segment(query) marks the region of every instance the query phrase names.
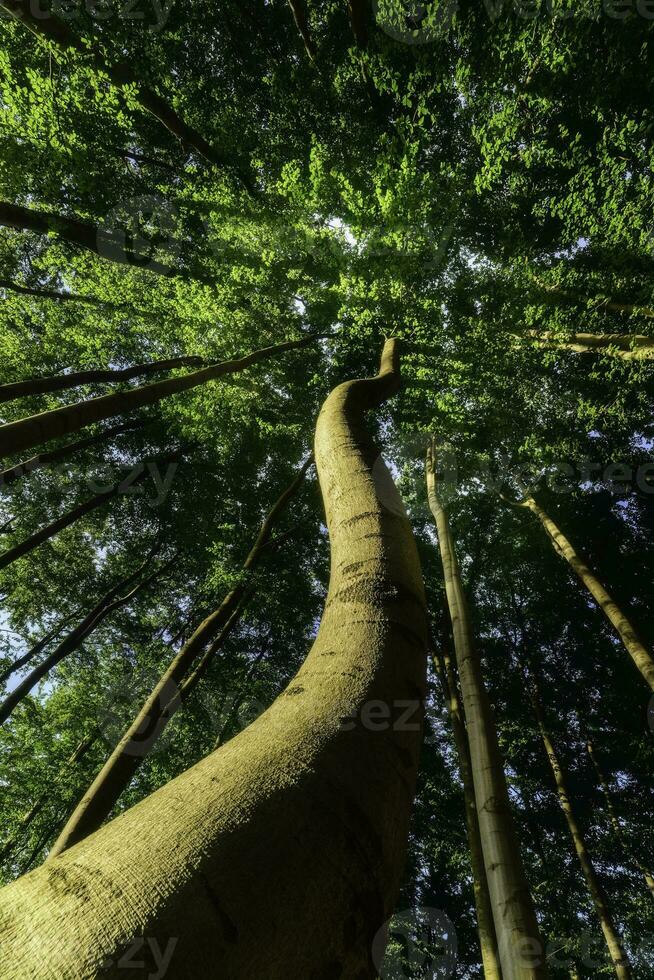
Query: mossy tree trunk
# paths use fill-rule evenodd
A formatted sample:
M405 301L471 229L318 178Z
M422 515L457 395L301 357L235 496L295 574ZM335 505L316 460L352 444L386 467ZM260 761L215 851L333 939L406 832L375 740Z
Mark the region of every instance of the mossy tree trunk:
M315 453L332 545L330 586L320 629L304 665L281 696L251 726L207 758L67 852L0 892L0 924L4 970L8 976L85 977L99 973L120 980L124 972L117 963L138 937L147 937L163 950L176 938L170 975L179 980L208 980L218 975L237 980L376 976L371 952L376 938L380 947L399 891L421 742L421 709L426 689L426 624L425 599L417 550L402 502L364 426L364 415L398 390L399 369L396 343L387 342L378 377L341 384L326 401L317 424ZM392 717L380 724L379 705L388 706ZM406 719L406 702L415 705L415 715Z

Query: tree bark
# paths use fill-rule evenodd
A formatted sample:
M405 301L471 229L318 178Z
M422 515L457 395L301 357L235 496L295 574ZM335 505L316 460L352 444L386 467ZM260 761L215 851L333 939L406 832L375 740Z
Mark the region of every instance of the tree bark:
M523 870L493 714L484 683L481 662L473 642L468 610L448 520L437 491L435 445L428 452L426 470L429 504L436 523L447 597L453 629L455 651L463 698L480 835L497 939L503 980L542 980L547 977L543 946L528 884Z
M341 384L326 401L316 427L316 459L333 548L330 587L319 634L301 670L271 707L243 732L207 758L78 845L0 892L0 928L3 939L3 967L8 976L26 976L44 971L53 977L94 975L102 962L107 976L119 977L118 959L137 937L148 936L164 950L174 936L173 973L177 980L207 980L216 976L286 980L290 977L373 977L376 969L371 952L374 940L377 963L385 942L385 928L399 891L421 742L421 706L426 692L426 625L425 600L417 550L403 506L364 426L364 415L396 392L399 381L398 347L392 340L385 348L378 377ZM363 720L370 705L407 705L415 705L417 718L375 726Z
M0 684L4 684L13 673L25 666L41 653L52 640L56 639L63 631L64 629L81 609L76 609L52 630L44 636L32 647L24 654L4 669L0 675Z
M456 679L448 650L444 647L443 654L434 653L433 658L436 671L440 678L447 704L456 750L463 790L467 833L471 863L478 932L484 975L484 980L502 980L490 896L484 863L474 790L472 767L463 711L458 692Z
M526 334L542 347L557 347L579 353L598 353L607 352L619 358L626 360L654 360L654 338L643 335L621 334L602 334L580 333L573 334L569 340L559 339L549 331L530 330Z
M632 975L630 965L613 921L606 894L594 868L584 837L576 817L567 788L566 773L559 759L547 729L538 682L534 675L530 687L531 700L541 736L556 784L557 795L569 829L580 865L599 920L616 976L621 980L631 980Z
M302 484L308 469L314 462L311 456L295 478L278 499L265 519L255 542L244 563L242 578L223 600L219 607L204 620L173 659L70 817L49 855L54 857L95 831L110 814L123 792L129 785L142 762L185 699L199 682L212 658L221 647L236 623L249 590L249 580L270 541L273 528ZM204 650L217 633L219 638L202 655ZM199 664L191 676L186 677L199 660Z
M11 467L0 472L0 488L13 484L28 474L36 471L47 465L59 462L78 452L91 446L110 439L127 431L133 431L144 427L147 423L143 421L135 421L108 428L93 436L67 444L53 451L42 453L20 462Z
M32 379L0 385L0 404L17 398L64 390L84 385L98 383L116 383L129 380L141 376L145 376L184 367L206 367L206 362L200 357L189 356L168 359L134 365L123 369L92 369L73 372L68 374Z
M24 678L0 705L0 723L6 721L15 708L47 673L78 648L83 641L114 611L130 602L133 598L166 570L169 564L161 567L134 587L126 594L120 597L120 592L127 587L138 577L149 562L149 557L147 562L131 575L122 580L103 597L84 618L48 656Z
M552 542L557 553L567 561L582 583L586 587L616 631L633 661L648 685L654 692L654 658L638 638L634 627L598 579L577 553L570 542L555 523L537 503L532 496L528 496L518 505L528 508L538 518Z
M72 48L91 61L95 68L108 76L116 87L134 86L137 100L143 108L157 118L162 125L186 147L190 147L213 165L229 169L231 165L228 160L206 141L202 135L186 123L175 111L167 101L143 84L137 73L125 62L112 65L104 60L100 53L90 51L83 41L72 33L66 24L51 12L44 16L37 17L31 0L0 0L0 6L37 36L45 39L64 49ZM240 175L242 180L248 178Z
M608 782L597 757L592 741L588 739L587 744L587 751L596 773L600 787L604 796L611 825L616 838L620 843L628 857L643 875L648 889L654 898L654 876L643 864L635 854L629 841L625 837L614 807Z
M219 363L182 376L163 380L122 392L118 392L55 409L8 424L0 427L0 458L11 453L21 452L39 444L79 430L89 425L157 403L165 397L183 392L226 375L239 372L259 362L287 351L304 347L313 342L316 338L306 337L300 340L285 342L255 351L239 359Z
M147 467L149 460L141 463L136 473L131 474L125 479L115 484L107 490L101 492L65 513L54 521L40 529L29 537L12 548L0 554L0 571L19 559L23 557L87 514L100 507L109 501L143 482L149 474ZM166 462L173 462L179 459L180 454L176 453L166 458Z
M113 230L90 224L75 218L36 210L5 202L0 202L0 224L18 230L28 230L38 234L54 233L59 237L69 243L94 253L105 259L128 266L138 268L143 262L147 262L147 270L156 274L172 278L183 277L185 272L133 251L127 243L126 236Z

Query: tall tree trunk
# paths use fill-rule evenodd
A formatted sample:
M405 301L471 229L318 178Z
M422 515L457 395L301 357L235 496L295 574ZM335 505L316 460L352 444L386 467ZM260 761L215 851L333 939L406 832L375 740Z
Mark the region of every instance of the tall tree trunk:
M66 374L32 379L0 385L0 403L23 397L64 390L84 385L98 383L116 383L133 379L140 376L145 376L184 367L207 367L206 362L200 357L186 356L139 364L124 369L89 369Z
M311 61L315 61L316 49L310 31L307 8L305 0L288 0L294 19L296 26L305 46L305 49Z
M273 529L289 503L302 484L314 457L310 457L292 482L275 503L263 523L257 538L244 563L241 579L223 600L219 607L204 620L173 659L72 814L51 851L51 857L58 855L99 828L112 811L124 790L128 787L138 769L173 716L204 674L210 661L223 644L236 622L249 591L249 581L270 542ZM203 652L218 633L218 639ZM199 660L199 664L194 672L187 676Z
M654 338L643 335L623 334L605 334L575 333L568 340L560 339L549 331L529 330L526 335L533 339L537 344L546 347L557 347L579 353L597 353L608 352L615 356L625 360L654 360Z
M92 975L108 959L114 964L136 938L146 936L165 950L171 937L178 937L172 968L176 980L206 980L217 975L235 978L374 977L371 949L380 955L401 879L421 742L421 706L426 692L426 627L425 600L417 551L403 506L364 426L364 415L398 390L399 374L397 344L390 340L385 348L378 377L341 384L326 401L316 427L316 458L332 545L331 584L319 633L302 668L274 704L247 729L197 765L59 857L0 892L0 933L3 937L3 968L8 976L29 976L44 970L54 977ZM403 716L407 702L416 704L417 721L370 725L369 704L398 705Z
M40 211L5 202L0 202L0 224L18 230L28 230L38 234L54 233L69 243L95 253L101 257L117 263L138 268L143 261L147 261L147 270L159 275L176 278L185 275L185 272L133 251L128 245L124 234L63 215Z
M11 485L25 476L50 464L59 462L84 449L110 439L127 431L133 431L144 427L148 423L137 420L105 429L93 436L64 445L54 450L36 455L20 462L0 472L0 490L5 486Z
M541 980L547 976L543 946L528 884L523 870L493 714L484 683L480 658L474 646L466 601L448 520L437 493L435 445L428 452L426 470L429 504L436 523L447 597L453 629L455 651L463 699L479 827L501 965L503 980Z
M539 729L555 781L559 801L566 820L590 895L598 917L616 975L621 980L631 980L632 975L630 965L613 922L606 894L594 868L583 834L578 824L568 791L565 771L557 755L546 725L538 681L534 674L530 688L531 698Z
M43 288L29 287L10 280L0 279L0 288L14 292L20 295L24 295L33 296L37 298L50 299L63 302L73 301L95 306L107 307L118 310L123 310L128 308L127 304L115 304L92 296L88 296Z
M97 70L107 75L116 87L132 86L138 101L143 108L157 118L162 125L186 147L190 147L215 166L231 169L232 163L207 142L201 134L191 127L179 116L168 102L146 86L138 75L127 62L112 64L105 61L99 53L94 52L79 38L71 32L65 22L49 11L46 16L37 16L36 11L30 0L0 0L0 6L17 20L21 22L38 37L44 38L64 49L72 48L89 60ZM241 179L249 184L249 174L240 174Z
M154 404L166 397L186 391L226 375L239 372L259 362L288 351L304 347L316 340L313 336L294 341L288 341L255 351L239 359L221 362L191 373L141 386L122 392L118 392L55 409L11 423L0 427L0 457L29 449L38 444L79 430L94 423L120 415L124 415L143 407Z
M572 545L555 523L529 494L519 505L527 508L533 512L541 523L551 540L557 553L565 559L591 594L607 618L612 624L630 656L650 688L654 691L654 659L639 639L634 628L628 619L598 579L577 553Z
M15 561L25 556L45 542L89 513L105 504L109 501L143 482L149 475L148 464L154 460L148 460L141 463L138 468L125 478L108 489L99 493L68 511L54 521L40 529L29 537L12 548L0 554L0 570L6 568ZM181 457L178 452L158 462L166 462L173 463Z
M148 557L147 562L131 575L122 580L103 597L84 618L46 658L36 667L11 691L0 705L0 723L4 722L11 714L15 708L47 673L78 648L83 641L115 610L128 604L131 600L169 567L170 563L160 568L143 580L126 594L121 596L120 592L131 584L141 573L150 560Z
M456 679L448 650L444 647L443 654L433 653L434 665L441 682L446 700L456 749L460 775L463 787L467 834L473 878L474 895L477 918L477 926L485 980L501 980L502 976L498 955L497 942L479 829L470 754L462 707L459 696Z
M611 793L607 779L601 767L592 742L589 738L587 744L587 752L596 772L599 784L605 799L608 814L615 837L619 841L628 857L643 875L648 889L654 898L654 875L646 868L633 851L630 843L625 837L613 804Z

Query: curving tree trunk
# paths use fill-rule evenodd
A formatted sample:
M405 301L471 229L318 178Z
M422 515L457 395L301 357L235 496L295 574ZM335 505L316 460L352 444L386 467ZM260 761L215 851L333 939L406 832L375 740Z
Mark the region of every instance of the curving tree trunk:
M481 661L474 646L468 610L448 520L437 491L435 446L431 446L427 457L426 472L429 503L436 525L454 638L454 645L463 699L479 828L501 966L503 980L542 980L547 977L543 946L528 884L523 870L493 713L484 684Z
M17 398L64 390L84 385L98 383L116 383L130 380L140 376L145 376L184 367L206 367L206 363L201 357L185 356L134 365L128 368L118 369L90 369L59 375L32 379L0 385L0 404Z
M605 800L612 829L616 838L622 846L625 852L631 861L643 875L647 888L654 899L654 875L640 860L634 852L630 842L625 837L613 804L611 793L607 779L602 769L593 744L590 738L587 742L587 752L596 772L599 784Z
M532 703L538 726L555 781L558 798L568 826L587 887L592 899L607 946L614 971L619 980L631 980L632 974L629 962L614 924L606 894L593 865L584 836L578 823L567 787L566 773L557 754L547 728L538 681L534 675L529 686Z
M127 62L111 64L70 31L66 23L50 11L44 16L37 16L38 8L29 0L0 0L0 4L10 15L23 24L38 37L43 38L63 49L73 49L90 60L96 69L109 77L113 85L119 87L132 86L140 106L155 117L175 137L186 147L193 149L214 166L231 169L232 163L222 154L209 144L199 132L187 124L166 100L144 85L143 81ZM249 183L249 175L241 174L241 179Z
M485 980L502 980L497 943L479 828L469 747L463 712L454 671L448 649L444 648L442 654L433 653L434 666L441 682L446 701L456 749L460 775L463 788L467 835L470 854L478 934Z
M0 892L0 926L5 974L80 978L98 973L101 962L106 976L120 977L118 960L138 937L147 936L164 950L176 938L170 975L179 980L208 980L218 975L236 980L374 976L386 939L385 925L398 897L421 742L421 707L426 691L426 625L425 600L417 551L403 506L364 426L364 412L378 406L398 389L399 375L397 344L389 341L378 377L341 384L327 399L316 426L316 460L333 548L330 587L319 634L302 668L270 708L247 729L191 769L65 853ZM416 716L400 723L396 714L380 725L378 709L371 724L369 705L396 706L404 717L407 702L416 707Z
M138 577L149 562L149 557L147 562L131 575L122 580L103 597L84 618L46 658L37 666L11 691L0 705L0 723L5 722L15 708L47 673L78 648L81 644L113 611L126 605L153 581L166 571L170 563L163 566L142 581L122 597L120 593Z
M648 685L654 692L654 658L639 639L632 624L595 575L578 554L568 539L532 496L527 496L518 506L527 507L538 518L553 544L557 553L567 561L582 583L586 587L616 631L633 661Z
M278 499L265 519L255 542L244 563L242 578L223 600L219 607L204 620L173 659L70 817L51 851L52 858L98 829L111 812L158 738L205 673L211 660L222 646L235 625L250 594L250 578L270 543L273 529L303 482L306 474L313 461L311 456L295 478Z
M122 493L128 492L134 487L143 482L149 475L148 464L155 461L147 460L138 465L137 470L124 479L65 513L54 521L40 529L29 537L12 548L0 554L0 571L19 559L23 557L87 514L97 509ZM175 463L180 457L181 453L176 453L156 462Z
M315 341L316 337L306 337L300 340L285 342L255 351L239 359L221 362L188 374L133 388L128 391L118 392L55 409L11 423L0 427L0 457L27 450L38 444L79 430L89 425L154 404L169 396L189 390L226 375L239 372L257 363L290 350L302 348Z
M5 486L11 485L25 476L53 463L57 463L86 448L108 440L127 431L133 431L145 427L146 422L137 420L105 429L93 436L64 445L55 450L44 452L22 461L0 472L0 489Z

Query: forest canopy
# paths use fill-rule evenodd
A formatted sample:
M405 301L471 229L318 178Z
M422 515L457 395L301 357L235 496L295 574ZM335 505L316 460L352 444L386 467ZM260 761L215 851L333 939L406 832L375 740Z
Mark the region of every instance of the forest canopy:
M643 0L373 0L137 0L0 0L0 885L0 974L8 978L121 976L315 978L639 978L654 976L654 421L654 4Z

